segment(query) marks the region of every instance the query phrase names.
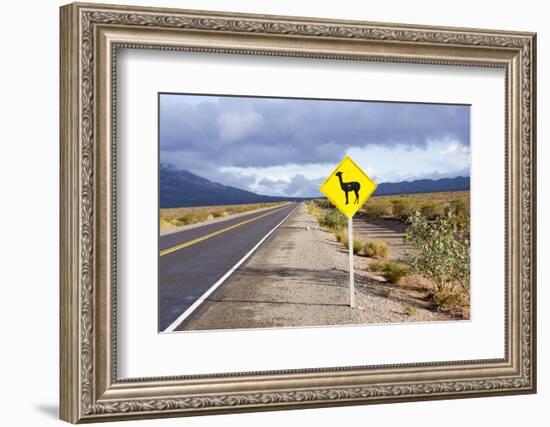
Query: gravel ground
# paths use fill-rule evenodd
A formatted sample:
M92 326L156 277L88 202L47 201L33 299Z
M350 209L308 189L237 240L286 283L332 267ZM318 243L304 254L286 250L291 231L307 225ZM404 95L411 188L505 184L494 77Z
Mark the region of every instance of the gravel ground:
M181 330L190 330L333 325L397 322L416 322L450 320L449 316L427 310L423 300L412 297L410 290L401 289L366 271L369 258L355 256L356 308L349 308L348 254L342 245L337 242L332 234L320 230L315 219L308 215L306 206L303 202L289 218L228 281L209 297L181 326ZM412 313L408 315L406 306Z

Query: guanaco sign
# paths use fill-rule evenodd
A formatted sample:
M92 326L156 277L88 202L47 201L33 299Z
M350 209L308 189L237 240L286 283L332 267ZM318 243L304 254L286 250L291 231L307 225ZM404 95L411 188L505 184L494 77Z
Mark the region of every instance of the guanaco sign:
M352 219L355 214L376 189L377 185L347 154L340 163L320 187L321 192L326 195L331 202L348 218L348 240L349 262L350 302L350 307L355 308L354 276L353 253L353 223Z
M355 214L372 194L377 186L374 182L347 154L344 158L320 187L321 192L348 218L352 218Z

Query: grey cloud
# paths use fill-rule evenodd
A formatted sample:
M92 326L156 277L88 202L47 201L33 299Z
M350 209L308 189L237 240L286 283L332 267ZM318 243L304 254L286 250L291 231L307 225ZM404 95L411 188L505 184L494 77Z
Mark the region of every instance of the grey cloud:
M282 196L287 194L285 193L288 182L285 180L276 179L272 179L265 177L258 181L257 186L257 192L262 194L271 195L278 195Z
M290 181L282 180L275 180L267 178L261 179L258 183L261 189L260 193L272 195L283 195L293 197L316 197L320 195L319 187L323 180L321 179L309 179L300 174L297 174L292 177Z
M454 138L464 145L469 145L469 106L361 102L271 99L226 97L219 97L216 102L185 102L186 95L162 95L160 109L160 138L161 158L179 167L197 172L197 165L206 170L227 166L246 167L262 167L290 164L326 163L342 156L346 150L352 147L364 147L370 144L424 146L430 139Z
M224 185L252 191L251 187L255 182L257 178L255 175L243 175L220 171L221 170L211 169L207 173L203 173L202 176L212 181L212 182L221 183Z
M321 194L319 188L324 179L317 179L311 180L302 175L299 174L294 176L286 188L286 192L290 195L296 197L304 197L317 196Z

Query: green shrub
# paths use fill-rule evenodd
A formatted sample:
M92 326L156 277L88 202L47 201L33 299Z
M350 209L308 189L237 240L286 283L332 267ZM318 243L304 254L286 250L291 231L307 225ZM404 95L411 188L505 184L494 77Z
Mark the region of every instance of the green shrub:
M362 210L370 218L377 218L391 215L392 211L392 206L389 200L385 199L371 199L367 201Z
M354 254L358 254L362 248L363 247L363 243L361 240L357 239L353 239L353 250ZM349 241L347 233L346 233L345 237L342 241L346 249L349 249Z
M420 208L420 212L427 218L432 218L441 213L441 207L442 206L437 203L433 202L427 202L423 204L422 204Z
M466 197L462 197L457 199L451 200L449 204L451 209L458 215L462 215L469 216L470 212L468 200Z
M370 270L375 272L379 272L383 271L384 265L385 263L378 261L373 261L369 263L369 268Z
M461 240L469 240L470 236L470 220L469 199L465 197L460 198L451 201L448 208L447 207L446 213L450 211L454 214L452 218L453 218L453 222L456 227L456 236Z
M378 240L367 240L364 244L362 249L363 253L369 257L380 258L384 259L388 257L390 252L390 246L386 242Z
M408 266L391 262L386 262L374 261L369 264L369 270L376 272L381 273L387 281L393 284L397 283L401 278L409 274L411 270Z
M407 198L399 198L397 199L392 199L391 201L392 205L392 209L393 215L399 218L405 218L411 214L414 209L414 204L412 200Z
M383 275L387 281L393 284L397 283L402 277L404 277L410 273L410 268L407 266L395 263L387 262L384 266L383 271Z
M433 222L429 222L417 212L409 216L408 221L410 225L405 234L405 240L416 248L417 254L407 253L412 269L434 282L437 293L451 286L460 286L469 297L470 263L470 248L469 239L460 234L456 222L456 214L449 209L445 215L437 218Z
M322 213L318 219L319 225L326 228L336 230L344 228L347 224L347 218L339 211L335 209L328 209Z
M325 209L333 209L334 207L334 206L330 201L326 199L321 199L323 200L316 200L315 203L316 203L318 207Z

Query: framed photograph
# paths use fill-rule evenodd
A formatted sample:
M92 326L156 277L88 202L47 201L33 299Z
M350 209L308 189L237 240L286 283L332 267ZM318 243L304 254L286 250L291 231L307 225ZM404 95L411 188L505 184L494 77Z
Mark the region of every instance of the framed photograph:
M89 4L70 4L61 8L60 132L61 136L61 215L60 352L61 418L72 423L222 413L530 393L536 392L536 209L535 154L536 35L529 33Z

